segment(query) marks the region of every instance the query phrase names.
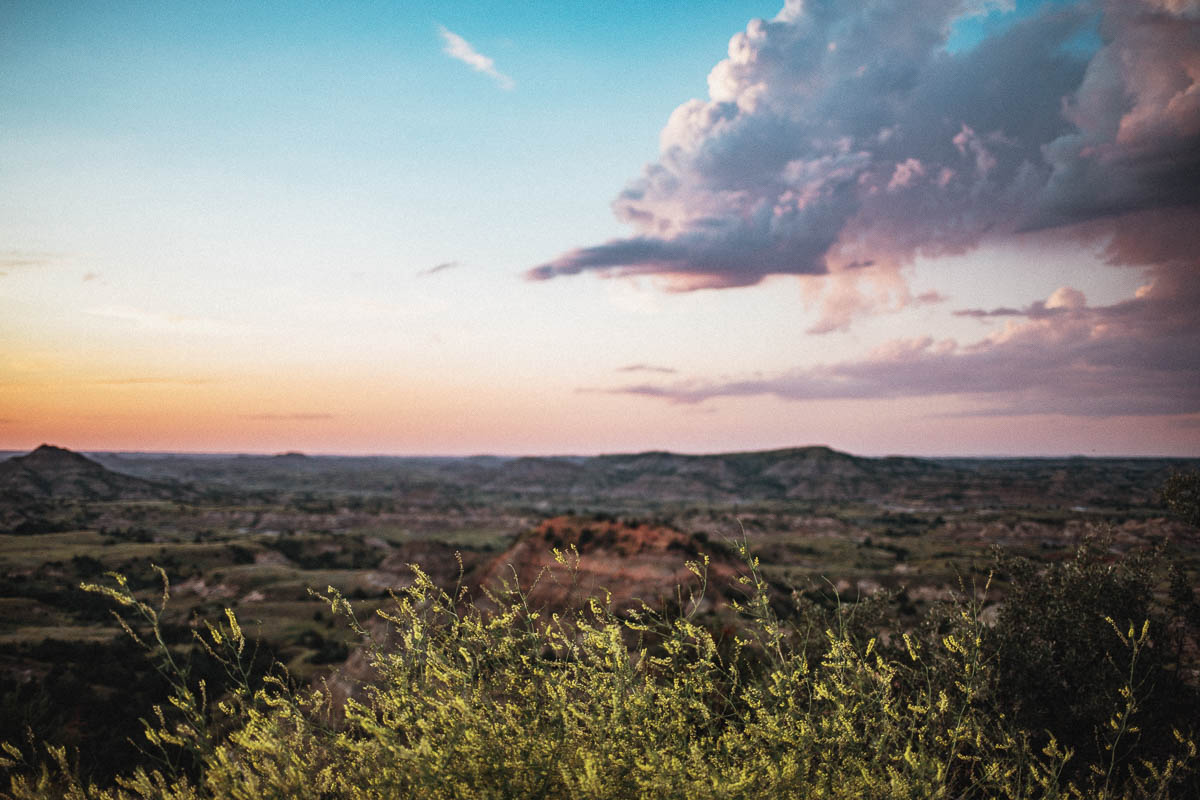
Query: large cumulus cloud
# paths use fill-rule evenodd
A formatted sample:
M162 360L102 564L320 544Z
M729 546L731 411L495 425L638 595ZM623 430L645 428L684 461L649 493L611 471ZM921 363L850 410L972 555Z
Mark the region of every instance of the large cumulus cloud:
M528 272L535 280L580 273L657 275L680 290L752 285L771 275L823 276L825 304L814 333L842 329L874 302L859 287L872 285L889 307L925 300L909 294L902 268L918 255L961 253L1012 237L1065 239L1102 253L1106 262L1140 270L1146 279L1135 297L1105 306L1088 304L1086 276L1022 307L958 309L990 326L976 341L902 338L860 358L742 379L687 379L622 385L612 390L690 404L720 397L773 395L791 400L951 395L967 399L971 413L1110 415L1200 414L1200 0L1089 0L1051 4L966 50L946 47L954 21L989 5L985 0L795 0L770 21L756 20L730 41L729 56L709 74L709 100L693 100L675 109L661 135L660 156L614 200L614 211L634 229L630 237L572 250Z
M585 272L662 275L677 289L748 286L772 274L831 275L844 292L832 291L819 331L844 327L862 304L852 288L864 277L895 288L902 303L909 298L896 270L917 256L968 251L982 241L1033 230L1069 229L1108 238L1108 221L1139 211L1184 207L1200 223L1200 4L1192 0L1121 0L1052 5L961 53L946 48L952 22L987 5L981 0L813 0L788 3L773 21L755 20L729 43L729 56L709 74L709 100L692 100L673 111L661 135L660 156L614 200L615 214L634 229L630 237L575 249L528 271L529 278L545 279ZM1100 47L1083 45L1098 27Z

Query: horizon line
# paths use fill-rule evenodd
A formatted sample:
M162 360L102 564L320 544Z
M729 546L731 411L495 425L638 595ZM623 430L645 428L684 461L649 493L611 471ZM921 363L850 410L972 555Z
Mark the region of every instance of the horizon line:
M1199 461L1200 454L1190 456L1155 454L1119 454L1043 453L997 454L962 453L920 454L887 452L872 454L855 453L826 444L808 444L773 447L716 451L690 451L651 447L643 450L592 452L553 452L537 453L475 452L466 454L322 451L284 450L235 450L105 449L77 448L45 442L30 448L0 448L5 458L28 454L42 446L51 446L86 455L138 456L225 457L278 457L292 455L320 458L456 459L489 458L519 459L524 458L590 458L643 455L657 453L688 457L713 457L743 454L761 454L792 450L824 449L851 457L872 459L907 458L930 460L966 459L977 460L1020 460L1029 459L1052 460L1092 459Z

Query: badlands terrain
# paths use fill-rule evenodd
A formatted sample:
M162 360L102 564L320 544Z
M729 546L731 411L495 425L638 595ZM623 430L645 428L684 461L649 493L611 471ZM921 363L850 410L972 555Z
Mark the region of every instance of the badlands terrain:
M122 738L138 730L137 714L165 692L159 678L112 618L107 603L79 587L118 571L147 596L162 592L157 566L170 578L166 634L185 644L196 626L232 607L256 644L258 664L280 660L297 683L323 678L354 692L356 638L317 595L332 587L350 599L362 620L413 580L413 564L464 601L484 602L507 587L524 591L532 607L552 610L600 593L618 610L675 604L717 625L744 596L747 567L738 547L748 547L781 610L802 601L827 606L872 600L889 605L895 619L913 621L955 592L976 591L993 575L986 607L1003 602L1005 574L997 569L997 550L1046 562L1068 557L1085 537L1098 536L1113 553L1168 548L1198 584L1200 534L1166 510L1158 492L1172 474L1197 469L1198 460L1065 458L977 459L862 458L820 447L697 456L659 452L591 457L435 458L79 453L46 444L32 452L0 454L0 740L19 740L28 729L123 764ZM99 736L119 744L88 747Z

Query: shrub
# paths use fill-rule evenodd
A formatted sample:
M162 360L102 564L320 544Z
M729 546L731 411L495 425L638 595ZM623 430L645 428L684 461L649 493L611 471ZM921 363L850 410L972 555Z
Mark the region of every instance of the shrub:
M1200 472L1194 470L1187 472L1177 472L1172 474L1166 482L1160 494L1163 502L1172 512L1189 525L1200 526Z
M1136 757L1161 756L1175 745L1172 728L1190 725L1200 712L1195 689L1183 679L1182 649L1172 646L1172 637L1195 635L1172 623L1189 600L1179 593L1159 599L1156 591L1167 582L1168 565L1161 551L1115 557L1106 538L1086 537L1070 560L1046 564L1000 555L999 566L1013 582L993 628L988 633L987 648L996 654L992 682L996 713L1005 713L1041 742L1051 735L1076 754L1076 777L1086 766L1113 759L1125 763ZM1116 749L1096 733L1110 727L1114 698L1134 691L1138 718L1154 723L1130 732L1137 745L1128 738Z
M327 686L300 692L276 675L254 690L243 661L245 642L234 614L198 635L197 642L236 678L234 690L218 699L180 671L170 704L153 710L144 733L159 761L138 765L108 788L82 785L63 750L49 749L48 765L33 769L9 746L10 797L195 798L451 798L805 797L812 798L1116 798L1190 796L1189 771L1196 750L1185 731L1164 731L1174 746L1147 754L1138 750L1144 708L1142 669L1155 645L1153 624L1104 623L1113 634L1113 663L1129 670L1100 684L1108 714L1101 750L1071 771L1079 756L1053 734L1022 727L1024 708L1006 712L1008 666L992 643L1024 630L1031 637L1048 635L1010 605L1008 627L989 633L974 597L964 598L936 633L896 635L888 648L876 637L856 636L835 611L819 640L808 635L812 619L780 620L754 559L744 552L748 567L741 625L721 635L698 623L691 603L672 613L646 607L618 616L602 595L564 612L530 608L520 586L490 597L487 610L441 590L416 566L414 583L381 612L378 625L359 622L348 600L330 589L324 599L361 637L376 675L360 695L336 704ZM119 578L116 586L97 587L143 624L130 633L154 645L160 610L136 598ZM168 673L179 665L160 640L155 650ZM704 564L690 564L703 588ZM555 554L569 568L577 556ZM1064 576L1063 593L1077 585ZM1069 605L1059 617L1074 620Z

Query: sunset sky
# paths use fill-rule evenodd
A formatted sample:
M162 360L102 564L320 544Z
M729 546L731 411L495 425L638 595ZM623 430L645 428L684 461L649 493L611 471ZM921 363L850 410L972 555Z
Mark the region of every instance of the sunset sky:
M27 450L44 441L82 450L449 454L584 454L662 449L709 452L822 444L864 455L1200 455L1200 0L859 0L634 2L83 3L11 0L0 4L0 449Z

